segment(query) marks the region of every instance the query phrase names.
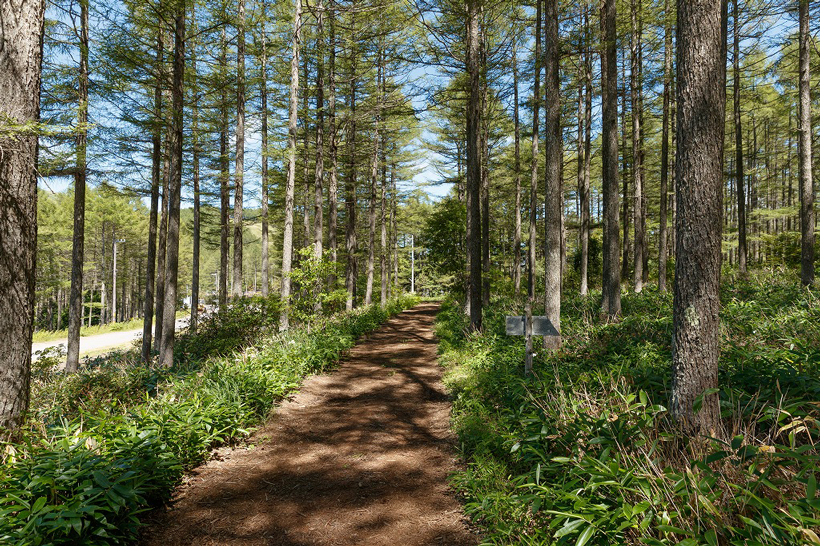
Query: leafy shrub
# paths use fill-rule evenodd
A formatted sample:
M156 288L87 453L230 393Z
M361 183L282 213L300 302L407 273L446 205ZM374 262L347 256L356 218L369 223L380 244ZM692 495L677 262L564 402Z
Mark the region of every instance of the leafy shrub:
M535 377L523 378L523 340L503 335L503 315L511 303L497 301L485 318L484 334L465 333L464 316L451 301L439 316L438 328L448 387L455 396L453 422L470 465L454 481L467 498L466 510L486 531L487 544L737 544L802 544L820 542L816 534L820 521L820 498L816 495L820 456L814 445L820 430L817 402L820 391L820 309L813 294L790 284L794 279L775 273L751 279L730 281L722 288L723 314L720 395L726 440L696 440L680 436L664 406L669 394L671 358L671 296L651 290L623 297L624 319L617 323L600 322L597 311L598 297L565 297L562 316L565 344L561 351L547 356L536 347Z
M59 384L71 392L110 402L92 405L88 399L73 409L77 416L42 429L39 436L33 430L25 444L5 444L5 459L0 466L0 543L38 546L42 544L66 545L127 543L136 537L141 512L166 500L184 471L204 461L214 446L232 441L248 433L249 427L263 419L273 404L298 387L304 376L327 369L363 334L377 327L388 318L416 302L406 297L391 301L384 309L373 306L342 315L311 332L295 330L272 336L243 351L205 361L197 371L162 371L162 381L152 371L133 366L118 374L99 367L63 379ZM68 408L68 401L63 400L54 407ZM58 397L59 388L47 391ZM134 400L142 392L141 401Z
M198 323L196 333L188 330L181 333L175 343L174 352L174 360L176 364L186 364L217 356L223 356L249 345L263 336L277 333L281 306L278 295L273 295L266 298L255 296L238 298L234 300L224 309L203 317Z

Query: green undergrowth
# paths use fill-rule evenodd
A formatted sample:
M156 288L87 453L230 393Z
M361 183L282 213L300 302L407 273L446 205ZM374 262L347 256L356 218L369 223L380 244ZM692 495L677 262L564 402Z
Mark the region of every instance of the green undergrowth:
M495 301L485 316L485 333L467 334L467 320L455 302L446 302L436 324L446 384L454 397L453 425L459 435L467 467L453 478L466 500L466 511L484 530L485 544L524 544L773 545L820 543L820 500L817 489L820 455L815 445L820 435L820 300L781 272L771 272L747 281L729 278L722 288L722 344L719 393L724 429L719 439L690 439L679 434L665 408L669 396L672 325L671 295L649 289L623 298L623 319L615 324L599 320L599 295L564 298L562 313L564 348L546 356L536 345L535 378L523 378L524 338L504 336L504 314L518 314L523 306L509 301Z
M191 359L173 371L113 364L91 366L72 376L48 375L35 379L32 423L36 424L21 443L5 445L0 472L0 543L22 545L79 545L128 543L137 537L141 513L166 501L185 471L203 462L214 447L242 438L269 413L273 405L298 387L305 376L329 369L358 337L375 329L389 317L416 303L416 298L404 297L392 301L384 308L370 306L323 322L310 330L298 329L260 339L244 350L202 360Z

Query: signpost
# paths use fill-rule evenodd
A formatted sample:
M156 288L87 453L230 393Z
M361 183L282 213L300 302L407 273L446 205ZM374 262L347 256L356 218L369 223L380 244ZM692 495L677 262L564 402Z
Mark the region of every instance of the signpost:
M533 353L532 348L532 336L559 336L560 334L551 322L546 316L532 316L528 311L527 315L521 316L506 316L506 334L513 336L526 336L526 351L525 374L528 375L532 372Z

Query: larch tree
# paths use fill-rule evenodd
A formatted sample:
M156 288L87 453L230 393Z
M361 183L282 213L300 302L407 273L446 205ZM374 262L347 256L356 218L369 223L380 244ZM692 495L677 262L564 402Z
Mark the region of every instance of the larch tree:
M746 199L744 169L743 137L742 128L741 101L740 38L739 10L738 6L739 0L733 0L733 113L735 144L735 186L737 198L738 253L738 266L741 274L747 274L747 233L746 210Z
M218 298L219 307L222 311L227 306L228 286L228 265L230 249L229 232L229 219L230 197L229 191L230 173L230 159L228 147L229 107L227 76L227 41L226 30L223 23L220 36L218 80L221 88L219 107L220 114L219 143L219 161L220 171L218 176L220 188L220 260Z
M143 313L142 359L147 365L151 360L152 335L155 301L156 264L157 250L157 229L161 171L161 125L159 121L162 110L163 89L162 84L162 65L164 50L163 30L158 27L156 43L156 58L153 107L154 111L154 121L152 129L152 169L148 240L146 278Z
M516 296L519 294L521 285L521 240L522 236L521 199L521 158L520 141L521 137L519 107L519 74L517 52L517 48L513 46L512 55L513 89L514 156L514 184L515 190L514 203L514 236L513 241L514 253L513 276L514 292Z
M558 0L546 0L545 9L545 38L544 42L546 106L545 111L545 150L546 154L545 219L545 315L560 335L562 267L562 216L563 212L562 169L563 158L561 124L560 79L559 69L560 63L559 20ZM553 350L561 347L561 336L557 335L544 337L544 348Z
M69 316L66 363L65 370L71 372L76 372L79 366L80 329L82 325L83 311L83 284L85 217L85 201L87 170L87 159L89 80L89 11L88 0L80 0L80 33L79 38L80 56L78 80L78 100L76 138L76 171L74 175L74 208L71 277L71 285L69 301Z
M668 227L668 202L669 190L668 186L669 174L669 152L672 82L672 26L670 14L671 6L671 0L664 0L664 56L662 106L661 153L660 178L659 249L658 284L659 292L664 293L667 288L666 284L667 271L669 238Z
M262 14L260 34L261 38L260 53L260 74L262 158L261 175L261 293L264 298L268 297L269 291L269 183L268 162L270 153L268 147L268 119L267 44L267 31L266 27L267 19L266 0L261 1Z
M631 0L630 68L630 100L632 108L632 155L633 159L632 182L634 193L633 218L634 230L634 250L633 281L635 292L639 293L643 290L644 276L644 259L646 252L646 222L645 213L646 205L644 189L643 164L642 124L643 120L642 105L642 12L642 0Z
M325 11L323 0L319 0L316 9L316 53L317 57L316 76L316 124L315 147L314 191L313 244L314 249L313 256L316 261L321 260L323 256L323 212L324 176L324 118L325 114L324 97L324 60L325 52L324 19ZM323 279L317 278L314 288L314 310L317 314L321 311L321 301L318 296L322 289Z
M5 75L0 80L0 157L0 286L4 297L0 298L0 329L5 339L0 346L0 429L12 433L21 426L28 408L35 291L35 261L37 237L37 180L35 170L38 146L37 127L40 105L40 70L42 58L42 39L45 4L42 0L23 0L0 3L0 73Z
M812 174L812 144L810 59L809 32L809 0L799 0L799 109L798 113L799 135L798 148L801 243L801 281L804 286L810 286L814 283L815 229L814 189Z
M235 182L234 192L233 253L233 273L232 298L238 298L244 294L243 281L243 228L244 176L245 126L245 0L239 0L238 4L237 25L237 76L236 80L237 108L235 166L234 178Z
M185 0L177 0L175 5L174 24L174 54L173 58L171 135L169 152L170 158L168 192L168 226L166 250L165 302L162 320L162 335L160 351L160 365L170 368L173 364L173 353L175 336L176 311L178 288L181 194L182 186L183 131L184 80L185 70L185 39L186 11Z
M672 373L670 412L683 430L690 434L716 435L720 432L720 412L718 394L718 362L720 350L719 311L719 284L721 267L724 133L725 129L726 21L723 3L710 0L678 0L677 73L677 100L676 199L678 208L676 222L677 251L674 283Z
M328 71L328 141L330 168L327 197L328 203L328 245L330 253L330 261L336 263L338 259L338 241L337 237L338 223L338 151L336 105L336 4L334 0L329 0L328 20L329 34L328 38L329 46ZM327 281L329 291L335 290L337 281L335 273L331 273Z
M348 159L348 170L345 182L345 245L346 253L345 276L345 286L347 291L346 310L349 311L356 307L358 262L357 253L356 207L357 203L356 188L357 174L356 149L357 119L356 115L358 79L357 75L358 61L356 10L355 2L352 2L351 8L349 58L350 71L349 78L350 85L348 95L348 133L347 137Z
M297 127L299 79L299 54L302 11L302 5L301 0L295 0L294 21L294 31L292 39L291 75L290 84L287 162L287 175L285 193L285 207L282 264L281 299L284 306L280 320L280 328L285 329L289 328L289 313L287 309L288 302L291 295L291 284L290 273L292 269L293 251L293 230L296 165Z
M189 48L191 63L189 78L191 90L191 125L193 205L193 212L191 298L189 327L192 332L196 332L199 317L201 240L201 202L200 169L199 114L199 77L197 71L197 38L196 0L191 5L191 23L194 29Z
M469 261L469 307L470 325L473 330L480 330L482 326L482 273L480 205L481 162L480 153L481 110L480 99L481 90L480 49L480 31L479 27L480 11L479 0L467 0L466 55L466 69L469 81L467 116L467 241Z
M608 318L613 319L619 316L621 312L620 283L621 279L619 263L620 251L619 226L618 147L617 105L618 99L616 13L616 0L601 0L601 33L602 37L601 52L602 112L602 144L603 224L603 260L602 311Z

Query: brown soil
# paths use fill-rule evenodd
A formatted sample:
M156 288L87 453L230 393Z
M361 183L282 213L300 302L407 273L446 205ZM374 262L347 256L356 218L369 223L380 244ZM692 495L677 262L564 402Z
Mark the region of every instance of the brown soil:
M436 344L432 327L437 305L424 304L399 315L350 351L349 358L332 374L308 378L299 393L279 408L269 422L252 437L247 448L223 451L218 458L199 468L176 495L173 506L146 529L144 546L203 545L446 545L450 546L475 545L478 538L469 531L458 502L448 486L448 477L456 468L453 438L449 428L450 406L440 380L441 371L436 362Z

